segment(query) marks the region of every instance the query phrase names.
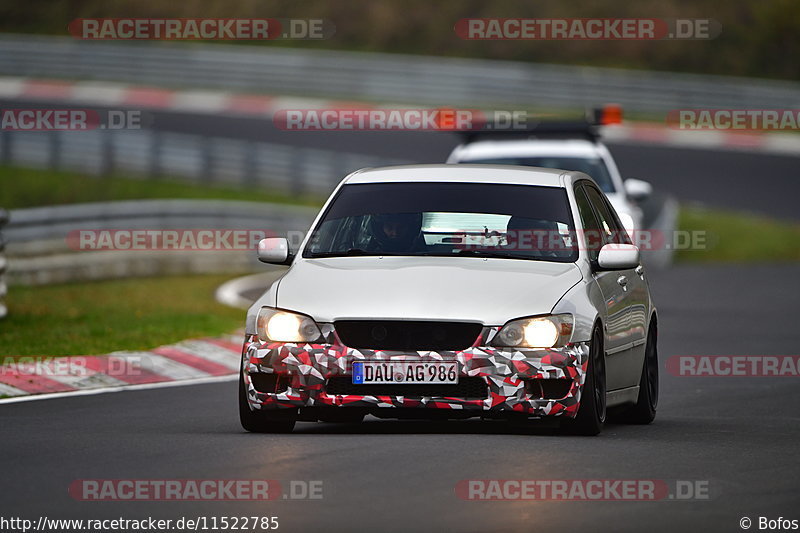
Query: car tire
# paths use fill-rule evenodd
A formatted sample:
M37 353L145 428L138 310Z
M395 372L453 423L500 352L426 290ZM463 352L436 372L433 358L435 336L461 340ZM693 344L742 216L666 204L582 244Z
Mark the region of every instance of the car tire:
M567 419L562 421L562 428L568 433L577 435L592 436L598 435L603 429L606 419L606 391L605 358L602 328L598 325L594 328L589 348L589 358L585 380L577 415L574 419Z
M651 323L648 333L642 370L639 386L639 392L636 404L619 414L615 419L620 422L632 424L649 424L655 419L658 400L659 384L659 370L657 346L657 327L656 323Z
M289 433L293 430L297 420L298 413L297 409L277 409L260 411L251 409L248 403L243 374L240 370L239 381L239 390L238 397L240 421L242 426L246 431L256 433Z

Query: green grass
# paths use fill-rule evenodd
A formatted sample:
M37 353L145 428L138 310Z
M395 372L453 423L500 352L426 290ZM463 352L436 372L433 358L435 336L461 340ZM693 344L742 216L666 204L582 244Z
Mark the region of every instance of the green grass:
M257 201L319 206L323 199L311 196L292 196L268 190L252 190L218 187L207 184L197 184L168 179L156 179L132 178L123 176L95 177L67 171L54 171L0 166L0 207L8 209L64 204L118 200L179 198L184 199L211 199Z
M691 232L705 232L706 249L688 250L677 250L676 260L687 262L755 262L800 261L800 224L781 221L762 216L737 212L707 209L695 207L681 207L678 226L680 230Z
M198 275L192 276L103 281L88 283L33 287L11 286L6 300L10 314L0 322L0 356L22 356L43 355L47 356L104 354L116 350L144 350L190 338L226 334L244 326L245 313L217 303L213 297L214 290L233 275Z

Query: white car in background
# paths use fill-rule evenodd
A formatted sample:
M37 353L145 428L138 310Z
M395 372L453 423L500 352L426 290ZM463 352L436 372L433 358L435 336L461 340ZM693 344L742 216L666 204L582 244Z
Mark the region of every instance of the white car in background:
M628 231L643 229L643 214L638 204L646 199L652 192L652 187L648 182L636 179L623 180L611 154L605 145L600 142L593 124L565 123L561 126L554 124L542 123L540 127L524 132L467 132L468 140L454 149L447 160L447 164L502 164L559 169L581 172L592 177L606 195ZM506 133L523 134L510 138Z

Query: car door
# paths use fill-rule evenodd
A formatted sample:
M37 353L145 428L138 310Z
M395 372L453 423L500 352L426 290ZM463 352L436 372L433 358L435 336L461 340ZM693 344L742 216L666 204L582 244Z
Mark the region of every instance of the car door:
M642 296L640 275L637 268L609 271L613 280L603 285L610 291L607 296L619 305L618 316L608 316L608 337L614 337L616 341L607 348L607 384L609 390L637 386L641 371L641 361L638 348L638 339L634 332L632 315L639 312ZM584 187L589 200L597 216L603 238L605 244L630 244L630 239L609 201L593 184L585 183Z
M626 373L636 371L630 377L633 381L632 386L638 384L640 375L637 369L641 368L641 363L644 359L644 354L647 337L647 328L650 311L650 300L648 283L645 278L646 274L642 262L632 270L632 274L628 275L627 284L628 316L629 337L631 345L632 359L637 362L630 369L626 368ZM608 199L604 197L604 201L610 214L613 215L615 224L618 228L624 228L618 215ZM628 244L633 244L626 230L620 233L622 241Z
M604 349L609 355L606 359L606 380L607 390L611 390L624 387L622 379L617 379L620 373L618 368L620 361L617 355L625 346L628 326L626 303L626 293L618 281L621 272L615 271L595 271L592 275L596 283L605 306L603 320L605 339ZM598 210L593 207L585 187L580 184L575 189L576 202L584 231L587 250L591 263L596 263L600 249L607 240L606 234L598 214Z

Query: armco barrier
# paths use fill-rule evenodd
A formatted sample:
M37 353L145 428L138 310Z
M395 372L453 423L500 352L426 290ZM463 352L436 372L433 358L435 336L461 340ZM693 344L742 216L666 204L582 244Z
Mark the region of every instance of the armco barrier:
M120 174L156 178L166 176L212 185L249 188L258 187L295 195L304 194L326 196L345 175L360 168L410 163L409 161L331 150L208 136L157 131L157 130L128 130L50 131L44 132L0 131L0 164L30 168L50 168L54 170L69 170L98 175Z
M606 102L616 102L633 112L656 113L683 108L731 108L750 107L757 103L759 108L800 108L800 84L796 82L693 74L569 66L506 61L269 47L190 43L81 41L68 37L5 34L0 36L0 75L116 81L161 87L213 88L234 91L386 102L408 102L416 105L493 107L508 106L518 109L549 107L581 109Z
M8 277L10 284L37 285L75 281L175 274L259 272L264 270L264 265L256 261L255 249L167 251L115 250L109 251L81 251L68 244L67 237L74 230L203 230L208 229L265 231L279 236L307 230L317 210L307 207L253 202L210 200L146 200L80 204L11 210L9 223L5 230L7 254L10 258Z

